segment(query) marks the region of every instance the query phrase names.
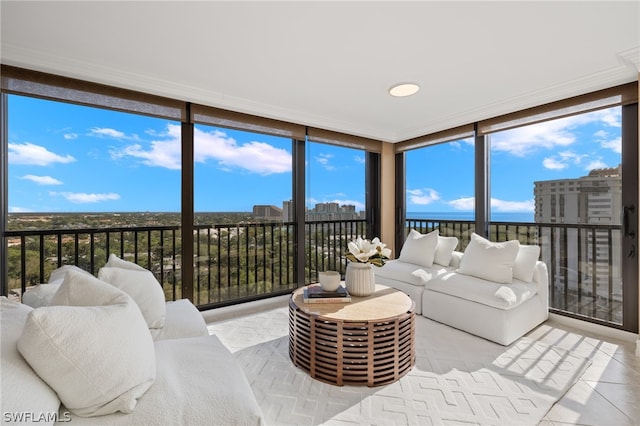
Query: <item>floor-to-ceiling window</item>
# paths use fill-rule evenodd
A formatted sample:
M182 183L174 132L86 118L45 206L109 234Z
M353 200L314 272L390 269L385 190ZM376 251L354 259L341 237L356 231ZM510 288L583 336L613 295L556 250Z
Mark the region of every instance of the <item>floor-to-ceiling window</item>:
M198 305L212 304L286 290L294 288L294 230L292 212L292 139L266 134L196 124L194 131L194 175L195 277L194 299Z
M404 169L403 176L396 177L403 197L397 210L404 211L402 234L397 235L397 239L403 241L410 228L424 233L437 229L442 236L456 236L459 240L458 250L463 250L475 228L475 142L472 136L472 126L467 127L431 137L418 138L398 144L397 149L402 160L395 167ZM400 245L401 241L396 241L396 246Z
M397 179L397 187L405 196L398 211L405 211L403 229L413 227L428 231L439 227L443 233L443 216L450 218L452 213L441 212L444 206L467 210L483 209L482 215L475 215L476 231L495 241L518 239L523 244L535 244L541 246L541 259L547 263L550 276L550 307L555 312L637 332L638 298L637 245L638 153L637 85L629 84L535 108L481 121L470 126L475 136L475 159L467 160L464 151L454 154L454 148L472 147L471 138L440 144L444 140L455 140L446 133L428 135L398 144L396 167L404 167L403 180ZM469 196L445 195L442 187L447 187L447 193L468 191ZM460 233L462 250L469 237L468 233ZM457 177L469 170L473 171L462 181ZM465 128L461 128L448 133L465 133ZM473 216L463 218L472 226Z
M623 316L622 259L621 255L622 177L621 106L608 108L521 127L492 134L490 138L491 154L491 223L492 237L498 239L519 238L523 243L532 242L542 247L542 258L548 265L550 272L550 306L556 309L590 317L621 325Z
M406 216L408 221L416 220L416 224L433 221L433 226L438 228L441 235L462 237L473 231L475 218L474 189L474 142L471 138L436 144L406 152Z
M336 270L344 273L346 261L343 255L349 241L361 237L366 237L366 154L364 150L309 140L306 145L305 156L306 169L305 178L305 219L306 249L305 273L310 281L316 281L318 272L326 270Z
M373 140L275 120L3 65L2 94L2 168L0 175L3 244L0 250L0 263L4 274L9 264L20 290L47 279L52 266L75 264L96 273L111 252L151 269L160 281L172 283L164 290L168 299L191 298L197 305L210 307L282 294L316 279L317 269L340 268L346 242L377 227L380 189L377 180L381 142ZM11 229L4 213L30 209L30 205L7 193L23 191L24 184L43 186L63 186L46 193L61 202L92 206L109 216L108 220L85 215L82 221L65 222L64 231L35 229ZM33 130L40 119L50 124L47 130L69 145L87 150L80 155L58 150L59 144L44 150L26 143L30 136L10 131L8 123L29 123L20 130ZM11 155L13 165L43 155L50 163L41 167L71 170L80 157L85 168L66 180L52 172L24 172L19 180L7 171ZM337 204L340 211L351 213L325 220L306 219L306 190L323 205ZM61 113L21 109L9 104L10 96L45 98L60 108ZM30 261L31 240L37 241L38 260ZM55 239L55 254L50 254L46 243L51 233ZM85 121L86 111L99 111L102 117ZM21 258L7 258L8 247ZM307 171L306 152L314 160ZM9 293L6 280L2 280L3 294ZM305 174L317 180L307 186ZM32 191L32 200L41 193ZM320 259L311 266L309 259ZM30 273L31 263L36 272Z
M6 99L8 131L7 188L7 230L16 234L7 240L7 273L9 290L20 292L22 276L30 286L46 281L51 271L61 265L70 263L95 272L104 265L111 253L145 266L156 274L168 297L180 296L180 287L174 272L179 263L178 250L168 250L169 241L180 238L176 233L180 220L180 141L179 122L165 119L19 95L8 95ZM153 222L155 229L147 228Z

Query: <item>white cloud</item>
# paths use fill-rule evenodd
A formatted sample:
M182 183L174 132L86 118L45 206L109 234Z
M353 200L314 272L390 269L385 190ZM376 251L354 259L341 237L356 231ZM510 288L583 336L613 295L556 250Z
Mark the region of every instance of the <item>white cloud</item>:
M567 164L552 157L548 157L543 160L543 166L547 169L556 170L560 170L564 169L568 167L568 164Z
M194 135L194 161L200 163L205 163L211 160L217 161L220 168L227 170L238 168L253 173L264 175L291 172L291 154L284 149L278 148L263 142L253 141L243 144L239 144L225 133L218 130L206 132L196 128ZM169 124L166 132L163 136L168 139L152 141L147 149L140 144L131 145L121 150L111 150L112 158L120 158L128 156L140 159L143 164L177 170L181 169L181 148L180 144L181 130L179 125Z
M447 204L454 208L458 210L473 211L475 207L475 197L465 197L450 201Z
M610 149L616 153L620 154L622 153L621 146L621 137L620 137L609 140L601 140L600 143L601 147L606 149Z
M600 110L585 114L589 118L593 118L593 121L599 121L611 127L616 127L620 128L622 124L621 121L621 108L611 108L609 109Z
M534 200L518 201L512 201L502 200L495 198L491 198L491 209L500 212L530 212L534 211ZM455 200L449 201L448 204L457 210L472 211L475 209L475 197L464 197Z
M64 156L56 154L41 146L30 143L19 144L15 143L8 143L9 155L9 164L16 164L46 166L55 163L62 163L64 164L73 162L77 160L73 156L69 155Z
M29 174L29 175L22 176L21 179L29 180L36 183L40 185L60 185L64 183L61 181L50 176L38 176Z
M110 128L103 128L95 127L89 130L91 135L98 136L105 136L118 139L124 139L126 136L124 132L120 131Z
M85 193L63 192L49 192L49 195L54 196L62 196L68 201L79 204L90 203L94 203L106 201L112 201L120 199L120 195L116 193Z
M79 136L78 135L77 133L66 133L63 135L64 139L71 140L75 139Z
M491 135L491 147L493 150L506 152L516 156L522 157L533 152L541 148L548 149L552 149L558 146L568 146L574 143L576 138L569 130L570 125L564 120L551 121L523 127Z
M597 122L610 127L621 127L620 108L613 108L605 110L595 111L590 113L577 115L517 128L491 135L491 146L494 150L506 152L521 157L540 149L553 149L560 146L571 146L577 139L573 131L576 127L587 124Z
M355 156L354 157L354 161L360 164L366 164L366 161L364 157L362 156L357 155Z
M427 205L431 203L440 199L440 197L437 191L428 187L423 189L419 189L411 190L407 189L408 198L410 203L418 205Z
M334 156L331 154L320 154L314 158L320 165L322 165L325 170L334 170L335 168L334 166L330 164L330 159Z
M590 171L596 169L601 169L606 168L609 166L600 159L597 159L592 161L585 166L585 170Z
M543 161L543 165L546 169L557 170L561 170L567 168L571 164L580 165L585 159L589 158L587 154L578 154L572 151L568 150L568 151L559 152L557 155L550 157L545 158Z

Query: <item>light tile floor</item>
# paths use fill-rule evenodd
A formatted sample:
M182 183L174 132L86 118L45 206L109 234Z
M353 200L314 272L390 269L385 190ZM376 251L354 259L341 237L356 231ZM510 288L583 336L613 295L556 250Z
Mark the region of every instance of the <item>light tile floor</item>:
M550 410L539 425L544 426L581 425L612 426L640 425L640 357L635 355L636 342L582 329L551 319L528 334L531 338L591 357L592 363L582 376ZM286 299L279 298L262 304L246 305L241 308L232 308L204 312L205 320L211 322L227 319L278 306L286 306Z
M640 357L635 355L635 342L614 338L566 325L550 320L533 330L528 336L548 344L552 344L582 354L591 356L592 364L585 372L578 382L553 406L541 423L542 426L563 425L640 425Z

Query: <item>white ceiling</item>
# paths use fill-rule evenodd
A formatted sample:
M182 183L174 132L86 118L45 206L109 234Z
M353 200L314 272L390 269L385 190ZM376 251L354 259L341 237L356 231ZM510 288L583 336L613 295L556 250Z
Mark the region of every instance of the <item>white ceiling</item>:
M135 2L1 1L1 63L60 74L185 100L393 142L638 79L640 64L640 2L547 1L347 2L145 1ZM409 98L393 98L386 92L392 84L403 81L418 82L422 90Z

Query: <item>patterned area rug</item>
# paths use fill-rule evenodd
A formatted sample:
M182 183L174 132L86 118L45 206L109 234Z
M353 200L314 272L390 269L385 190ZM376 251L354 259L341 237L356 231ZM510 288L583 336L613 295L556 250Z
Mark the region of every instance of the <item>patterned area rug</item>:
M291 363L288 353L288 308L278 309L208 325L210 332L217 335L235 355L246 375L263 410L268 425L441 425L462 424L485 425L537 425L556 401L576 382L590 364L590 359L524 337L507 347L499 345L419 316L416 320L416 366L396 383L374 388L330 385L314 380Z

